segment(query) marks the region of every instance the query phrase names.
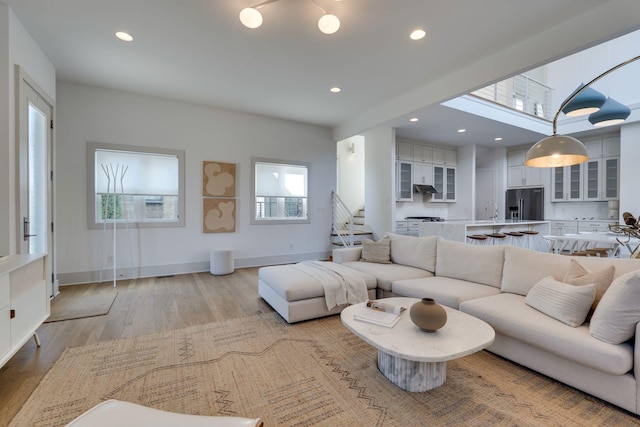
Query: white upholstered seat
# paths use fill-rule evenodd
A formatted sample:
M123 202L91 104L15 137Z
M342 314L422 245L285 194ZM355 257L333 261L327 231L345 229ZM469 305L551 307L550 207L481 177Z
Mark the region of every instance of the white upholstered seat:
M162 427L176 426L193 427L260 427L264 424L259 418L253 419L236 417L189 415L174 413L147 407L132 403L112 399L101 403L95 406L68 424L67 427L83 427L87 426L94 427L141 427L145 426Z

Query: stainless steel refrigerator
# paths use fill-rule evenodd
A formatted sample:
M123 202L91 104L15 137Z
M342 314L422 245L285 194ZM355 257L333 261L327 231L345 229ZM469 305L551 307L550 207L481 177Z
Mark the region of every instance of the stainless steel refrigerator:
M537 187L533 188L513 189L506 190L505 219L518 221L531 220L544 220L544 187Z

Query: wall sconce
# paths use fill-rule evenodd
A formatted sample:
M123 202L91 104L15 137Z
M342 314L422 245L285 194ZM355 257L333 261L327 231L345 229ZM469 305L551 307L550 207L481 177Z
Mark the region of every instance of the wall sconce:
M351 142L348 148L349 153L351 154L355 154L355 143L353 142Z

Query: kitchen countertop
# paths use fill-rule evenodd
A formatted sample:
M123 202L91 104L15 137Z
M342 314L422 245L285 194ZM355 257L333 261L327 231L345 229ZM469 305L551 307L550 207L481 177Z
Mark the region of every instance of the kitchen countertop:
M550 221L542 220L519 221L503 220L494 221L492 220L477 220L475 221L449 221L437 222L436 224L456 225L475 226L502 226L519 225L523 225L540 224L547 223Z
M551 219L547 219L547 221L585 221L596 222L617 223L619 219L602 219L582 218L555 218Z

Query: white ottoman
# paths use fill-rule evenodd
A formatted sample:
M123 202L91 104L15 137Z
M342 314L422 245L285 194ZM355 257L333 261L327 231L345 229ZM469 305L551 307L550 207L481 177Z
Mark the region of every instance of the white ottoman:
M258 291L260 296L289 323L297 322L331 315L340 313L345 306L335 307L328 311L325 299L323 284L316 278L312 277L290 265L277 265L260 268L258 272ZM365 273L354 270L352 271L364 278L367 286L369 299L375 299L377 282L375 277Z
M216 275L223 275L230 274L234 272L234 253L233 249L227 248L222 249L212 249L210 252L210 270L211 274Z

